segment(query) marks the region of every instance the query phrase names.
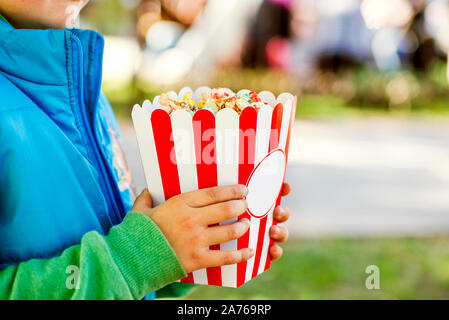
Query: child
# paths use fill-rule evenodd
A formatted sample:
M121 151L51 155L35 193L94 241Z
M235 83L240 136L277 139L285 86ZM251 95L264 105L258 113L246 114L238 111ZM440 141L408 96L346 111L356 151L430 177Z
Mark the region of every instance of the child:
M87 0L0 0L0 278L0 299L137 299L184 295L190 285L173 282L200 268L236 263L250 258L254 253L248 248L237 251L209 250L209 246L238 238L247 231L249 224L245 219L230 225L208 227L239 215L246 211L246 187L238 185L205 189L176 196L152 209L151 195L145 190L134 202L127 173L118 143L118 126L110 106L100 91L103 38L96 32L76 29L63 29L73 24ZM273 241L286 241L288 232L283 227L275 226L270 230ZM289 209L277 207L274 216L281 222L288 220ZM279 258L283 250L274 244L269 251L273 259ZM282 194L289 194L290 188L286 183Z

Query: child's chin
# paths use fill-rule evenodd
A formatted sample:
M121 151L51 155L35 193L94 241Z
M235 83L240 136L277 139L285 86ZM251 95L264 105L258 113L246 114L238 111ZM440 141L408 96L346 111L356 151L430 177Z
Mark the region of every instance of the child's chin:
M68 17L68 18L55 21L52 21L49 25L50 28L59 29L61 29L73 27L77 24L78 18L76 17Z

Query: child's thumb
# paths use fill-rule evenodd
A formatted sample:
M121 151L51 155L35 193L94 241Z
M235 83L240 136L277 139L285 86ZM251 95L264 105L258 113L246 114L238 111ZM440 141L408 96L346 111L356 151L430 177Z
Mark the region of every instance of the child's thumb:
M136 199L133 206L133 211L137 211L142 212L148 209L151 209L153 204L151 196L148 190L146 188Z

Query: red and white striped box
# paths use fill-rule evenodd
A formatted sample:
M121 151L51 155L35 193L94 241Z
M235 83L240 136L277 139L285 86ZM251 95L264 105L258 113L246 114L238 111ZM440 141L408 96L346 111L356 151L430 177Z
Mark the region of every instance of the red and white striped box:
M239 239L214 246L210 249L234 250L249 247L255 249L255 256L248 261L235 264L198 270L191 273L180 282L232 287L238 287L270 268L270 258L268 251L271 242L268 232L273 222L273 210L281 201L280 192L285 176L291 129L294 122L297 98L289 93L283 93L276 98L271 92L263 91L258 94L262 101L268 103L258 110L252 107L245 108L240 115L232 109L226 107L214 115L211 111L204 109L196 112L193 116L185 110L176 110L169 115L166 111L156 108L158 97L152 102L145 101L142 107L135 105L132 111L132 115L147 184L155 205L160 204L174 195L199 189L220 185L245 184L248 188L248 210L238 218L246 218L250 219L250 230ZM204 90L211 90L202 86L194 92L189 88L182 89L179 94L181 98L189 91L197 101ZM222 223L227 224L237 220L233 219Z

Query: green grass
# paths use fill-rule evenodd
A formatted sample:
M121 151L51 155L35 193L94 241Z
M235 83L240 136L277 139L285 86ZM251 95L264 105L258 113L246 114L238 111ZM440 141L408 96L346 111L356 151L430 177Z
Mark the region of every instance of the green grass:
M284 256L280 261L273 263L272 268L257 278L237 289L201 286L186 298L189 299L449 299L449 236L428 238L353 239L292 240L284 246ZM380 270L380 290L368 290L365 286L366 277L365 268L370 265L377 265Z
M410 107L402 108L390 108L386 105L362 104L357 104L353 102L348 102L336 95L303 94L298 97L298 101L296 117L305 119L324 118L362 117L365 116L388 116L393 117L398 116L402 117L407 116L415 117L442 116L446 117L449 116L449 98L439 97L427 102L424 98L415 99Z
M298 96L298 102L296 114L296 118L302 118L345 117L376 115L384 115L388 113L384 109L374 106L358 106L349 104L342 98L335 95L305 94Z

